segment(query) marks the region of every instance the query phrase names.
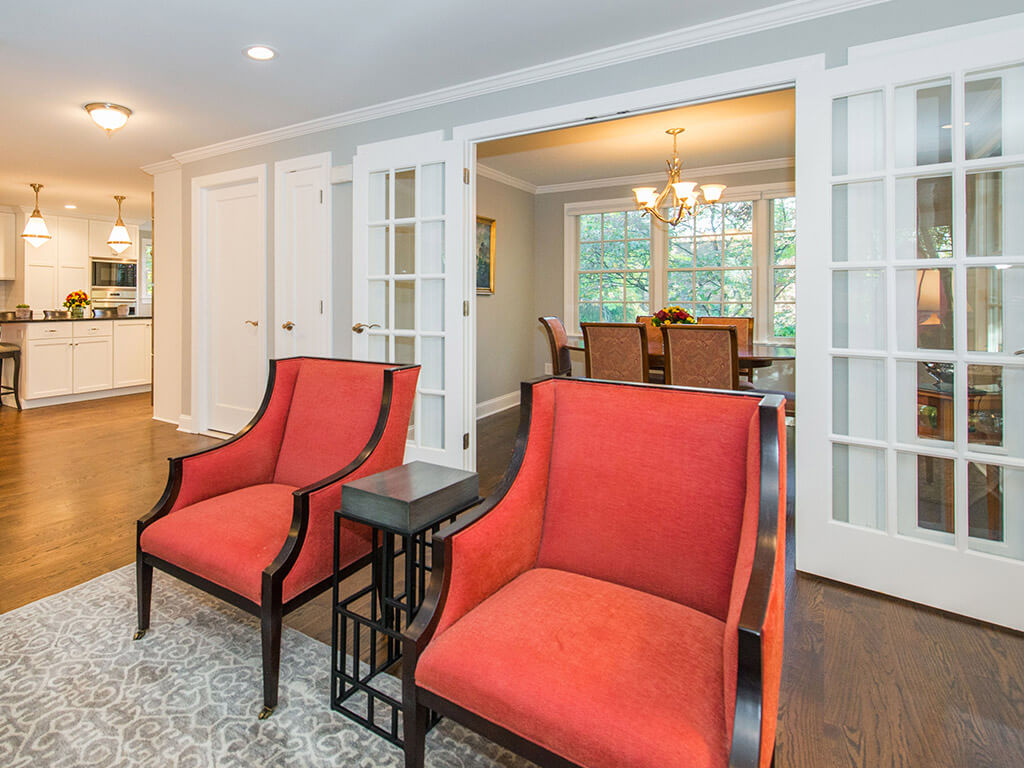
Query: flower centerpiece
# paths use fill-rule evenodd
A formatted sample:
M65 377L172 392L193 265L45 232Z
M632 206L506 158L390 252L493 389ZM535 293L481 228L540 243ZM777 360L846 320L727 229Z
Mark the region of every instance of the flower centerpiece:
M83 317L85 308L91 303L90 297L84 291L78 290L68 294L63 303L64 307L70 309L73 317Z
M686 310L681 307L673 305L661 309L652 316L652 324L658 327L665 325L692 324L697 324L696 318Z

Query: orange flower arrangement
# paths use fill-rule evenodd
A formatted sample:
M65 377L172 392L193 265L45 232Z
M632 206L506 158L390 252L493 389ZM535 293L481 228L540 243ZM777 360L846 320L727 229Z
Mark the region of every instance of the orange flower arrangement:
M86 307L91 303L89 296L84 291L78 290L68 294L64 301L63 306L67 308Z
M658 327L665 325L684 324L697 324L696 318L686 310L678 306L673 305L664 308L660 310L652 316L652 324Z

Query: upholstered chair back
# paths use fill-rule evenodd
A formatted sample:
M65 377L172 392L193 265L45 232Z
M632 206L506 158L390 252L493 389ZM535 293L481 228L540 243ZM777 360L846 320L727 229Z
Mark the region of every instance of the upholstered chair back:
M737 339L737 344L741 347L745 347L752 343L753 339L753 327L754 321L753 317L743 316L705 316L697 318L700 325L711 325L732 327L736 329Z
M562 320L556 316L543 316L538 318L544 327L548 338L552 359L553 374L557 376L571 376L572 372L570 353L568 347L568 336Z
M662 338L665 351L665 384L712 389L734 390L739 388L739 376L736 331L733 326L697 325L662 326L659 334Z
M649 377L648 351L646 327L642 324L620 323L580 323L584 337L587 377L591 378L630 382L647 382Z
M550 380L555 395L531 423L530 441L536 440L532 426L551 423L550 453L541 540L538 545L537 566L565 570L631 587L687 605L724 621L728 612L742 529L756 531L759 478L758 451L758 398L640 386L625 386L586 381Z
M649 354L663 354L663 343L660 328L653 323L653 316L647 315L638 315L636 318L636 323L645 325L648 341Z

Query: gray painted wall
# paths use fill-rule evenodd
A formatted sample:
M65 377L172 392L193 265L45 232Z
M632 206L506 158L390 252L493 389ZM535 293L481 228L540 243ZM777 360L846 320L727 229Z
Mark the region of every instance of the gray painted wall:
M543 362L536 364L531 342L537 315L534 311L534 294L536 282L534 272L534 195L486 178L477 178L477 214L496 220L495 243L495 291L493 295L481 294L477 295L477 402L482 402L511 393L518 393L520 381L543 374Z
M319 152L332 151L334 165L349 163L358 145L438 129L449 130L454 126L705 76L816 54L824 54L830 67L845 64L847 47L1020 12L1020 0L976 0L970 4L952 0L893 0L871 7L591 71L283 141L187 164L183 169L183 242L186 255L190 248L191 178L212 173L266 162L269 211L273 212L273 161ZM346 187L334 187L334 213L335 317L338 328L334 352L344 355L351 349L349 339L351 236L351 194ZM190 354L186 343L182 365L182 413L190 413ZM184 339L191 338L190 301L186 294L182 306ZM273 274L273 221L268 226L268 286ZM189 285L191 278L188 258L182 259L184 285ZM548 301L549 285L544 287L543 301Z

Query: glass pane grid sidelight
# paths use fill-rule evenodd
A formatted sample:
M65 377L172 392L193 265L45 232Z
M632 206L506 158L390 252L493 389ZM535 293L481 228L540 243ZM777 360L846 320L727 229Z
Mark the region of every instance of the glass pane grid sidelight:
M833 103L832 254L832 378L833 520L981 554L1024 560L1024 358L1013 355L1024 346L1024 162L1024 64L960 76L941 75L931 80L834 99Z

